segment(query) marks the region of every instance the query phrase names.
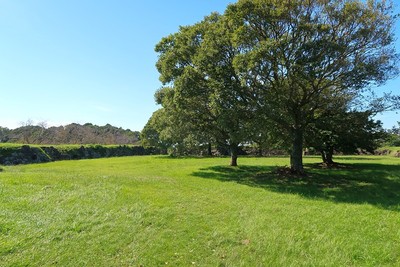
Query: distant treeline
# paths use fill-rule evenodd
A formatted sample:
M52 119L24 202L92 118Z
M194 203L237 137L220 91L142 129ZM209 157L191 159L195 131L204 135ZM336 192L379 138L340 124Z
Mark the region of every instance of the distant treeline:
M127 129L118 128L108 124L104 126L99 126L88 123L82 125L74 123L65 126L53 127L48 127L44 124L38 125L27 125L14 129L10 129L0 126L0 143L40 144L100 144L104 145L115 144L119 145L136 144L140 142L139 140L140 132Z
M11 165L50 162L52 161L67 160L89 159L110 157L133 156L159 154L159 150L152 148L145 148L141 146L115 145L64 145L52 146L30 145L8 144L0 144L0 165Z

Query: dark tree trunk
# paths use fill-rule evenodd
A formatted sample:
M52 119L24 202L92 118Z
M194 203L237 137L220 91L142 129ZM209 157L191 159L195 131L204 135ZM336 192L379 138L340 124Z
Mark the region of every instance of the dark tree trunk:
M324 150L322 150L320 151L323 163L326 163L327 161L326 151Z
M262 142L258 142L260 143L257 143L258 147L258 156L262 157L263 155L263 149Z
M236 145L232 144L231 146L230 144L230 149L231 159L230 166L239 166L237 165L238 151L238 145Z
M333 147L329 147L325 150L322 150L321 153L322 158L323 162L324 163L328 165L332 165L334 164L333 157L333 151L334 151Z
M333 154L329 152L327 154L326 161L325 163L329 165L335 164L334 163L333 158Z
M208 151L208 156L212 156L212 147L211 143L208 143L208 149L207 153Z
M296 174L304 174L303 163L303 157L302 159L303 153L303 129L299 128L301 129L294 129L292 133L292 141L293 141L290 155L290 159L291 171Z

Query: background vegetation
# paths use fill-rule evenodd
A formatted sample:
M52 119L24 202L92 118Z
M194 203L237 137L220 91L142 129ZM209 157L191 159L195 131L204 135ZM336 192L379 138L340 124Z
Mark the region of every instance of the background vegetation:
M170 127L162 123L158 116L153 116L141 134L142 140L134 141L139 145L117 145L85 144L84 142L77 144L50 145L6 143L0 143L0 164L9 165L46 162L59 160L82 159L139 155L167 154L181 156L212 156L229 155L229 148L220 143L207 143L204 138L203 143L199 141L199 136L179 134L186 131L172 132ZM389 130L383 130L379 122L375 122L361 113L349 114L345 117L340 117L341 122L321 130L318 126L310 127L311 134L306 136L306 154L311 155L321 154L323 162L332 161L333 154L343 153L348 154L365 154L388 155L400 157L399 141L400 137L399 127L394 127ZM123 140L122 132L136 135L131 141L139 139L139 132L133 132L106 125L102 127L86 124L82 125L71 125L59 128L68 129L81 129L80 135L73 138L75 131L70 131L70 140L88 140L104 140L114 135L113 140ZM261 139L250 141L239 145L237 153L241 155L266 156L287 155L284 144L278 140L274 142L265 142ZM3 137L10 141L10 137L16 132L21 132L23 128L28 139L36 135L38 126L30 126L12 130L1 128ZM103 129L104 134L99 130L97 138L91 139L91 132L83 130ZM49 140L45 139L44 134L41 141ZM159 114L161 110L154 114Z
M160 150L151 147L147 148L140 146L116 145L65 145L45 146L33 145L11 144L0 144L0 164L5 165L14 165L21 164L38 163L62 160L68 160L89 159L111 157L160 154Z
M74 123L65 126L53 127L49 127L43 122L33 126L33 122L29 121L29 120L20 127L15 129L9 129L4 127L0 127L0 143L8 142L9 143L34 144L49 144L53 145L58 144L123 144L138 144L140 132L115 127L109 124L103 126L99 126L88 123L82 125Z

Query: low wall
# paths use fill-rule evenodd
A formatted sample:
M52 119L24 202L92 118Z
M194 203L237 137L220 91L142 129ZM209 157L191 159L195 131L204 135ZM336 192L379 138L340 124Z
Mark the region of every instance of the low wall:
M145 148L141 146L130 146L126 145L114 146L89 145L83 146L36 146L23 145L19 146L0 146L0 165L12 165L36 163L41 163L53 161L64 160L91 159L97 158L116 157L126 156L145 155L159 154L159 150L152 148Z

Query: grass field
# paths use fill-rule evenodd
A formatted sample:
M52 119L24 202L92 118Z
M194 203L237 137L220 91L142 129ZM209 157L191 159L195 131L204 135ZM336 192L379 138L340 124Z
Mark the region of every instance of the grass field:
M239 158L239 168L228 167L226 158L197 158L175 159L167 157L147 156L59 162L7 167L0 174L0 266L255 266L400 266L400 159L391 157L340 157L335 159L342 164L336 169L324 169L318 166L319 157L306 157L305 162L309 176L302 178L275 175L274 168L288 164L288 158Z

